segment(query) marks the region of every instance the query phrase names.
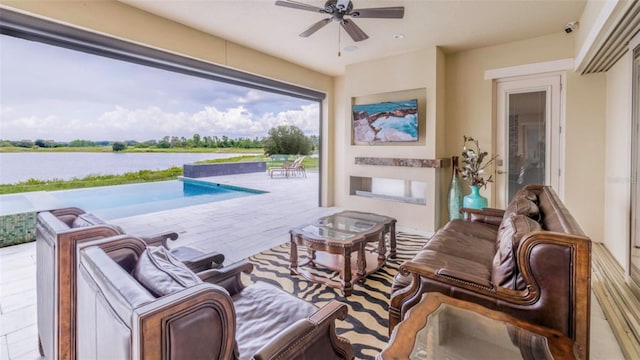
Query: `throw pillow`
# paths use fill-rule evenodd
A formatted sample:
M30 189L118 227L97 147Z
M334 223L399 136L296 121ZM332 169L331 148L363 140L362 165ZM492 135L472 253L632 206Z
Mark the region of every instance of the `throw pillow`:
M519 190L514 194L514 198L525 198L532 201L537 204L538 202L538 198L537 194L533 191L529 190L525 188L523 188Z
M202 280L171 254L168 250L163 247L157 247L149 246L141 255L133 272L133 276L149 291L157 297L168 295L203 282Z
M492 283L498 286L516 290L524 289L525 285L518 267L517 260L517 255L518 247L523 237L527 234L533 231L542 230L539 223L524 215L514 215L503 222L498 232L497 241L497 250L493 260Z
M514 197L509 204L505 210L503 219L507 219L515 215L524 215L530 217L536 221L540 221L540 211L538 206L534 202L530 200L525 197Z

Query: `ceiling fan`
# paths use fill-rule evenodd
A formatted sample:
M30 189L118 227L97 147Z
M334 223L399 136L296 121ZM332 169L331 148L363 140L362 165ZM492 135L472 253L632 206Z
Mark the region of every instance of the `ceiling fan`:
M339 22L344 29L354 41L358 42L370 37L350 19L346 19L345 16L349 16L353 18L376 18L399 19L404 17L404 6L373 8L353 9L353 3L349 0L327 0L323 8L310 5L291 0L279 0L274 3L280 6L309 11L330 15L330 17L317 22L299 35L302 37L308 37L329 23L334 21Z

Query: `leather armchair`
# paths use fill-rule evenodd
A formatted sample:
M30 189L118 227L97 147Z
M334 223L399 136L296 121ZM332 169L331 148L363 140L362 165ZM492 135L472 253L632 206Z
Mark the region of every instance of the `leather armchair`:
M124 234L122 229L78 208L71 207L39 212L36 223L37 298L39 347L40 354L48 359L75 359L75 343L76 290L77 248L79 244L89 241ZM213 253L190 258L184 261L198 271L220 266L225 257L221 254ZM153 244L162 244L178 238L178 234L174 232L167 232L141 238L146 242ZM185 252L192 248L174 248L174 250Z
M82 244L79 250L78 293L78 335L77 340L78 358L107 358L130 359L134 358L179 359L353 359L353 353L350 342L335 335L335 319L344 319L347 314L346 305L333 301L320 309L273 286L260 282L244 287L239 280L242 272L250 272L253 265L243 262L219 269L212 269L195 275L169 254L150 248L139 238L124 235ZM147 262L147 257L153 257L158 253L163 256Z

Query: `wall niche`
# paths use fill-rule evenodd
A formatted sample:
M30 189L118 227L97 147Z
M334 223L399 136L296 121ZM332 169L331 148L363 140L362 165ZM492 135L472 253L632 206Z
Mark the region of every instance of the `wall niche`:
M355 196L392 201L396 201L406 203L420 205L426 205L426 201L427 183L419 181L411 180L383 178L352 176L350 178L350 194Z

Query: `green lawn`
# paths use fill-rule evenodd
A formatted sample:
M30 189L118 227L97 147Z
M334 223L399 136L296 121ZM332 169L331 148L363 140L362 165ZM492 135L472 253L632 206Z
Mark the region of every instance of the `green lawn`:
M183 171L182 167L174 167L169 169L156 171L146 170L135 172L126 173L122 175L110 175L88 176L80 179L76 178L69 180L40 180L32 179L15 184L0 184L0 194L6 194L39 191L51 191L102 186L158 181L174 180L179 176L183 175ZM229 158L203 161L197 163L213 163L236 162L259 161L267 161L267 168L280 166L284 165L282 161L272 161L263 156L246 155ZM318 158L313 158L307 157L303 162L305 169L317 169L319 162Z

